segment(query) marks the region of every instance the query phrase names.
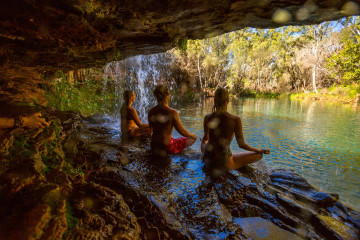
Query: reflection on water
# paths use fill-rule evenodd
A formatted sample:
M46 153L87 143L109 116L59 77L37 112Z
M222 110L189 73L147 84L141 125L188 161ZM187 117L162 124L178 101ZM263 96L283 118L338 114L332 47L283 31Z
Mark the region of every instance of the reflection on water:
M287 100L267 99L233 99L229 105L228 111L242 117L245 141L253 147L262 148L267 148L271 149L271 154L264 157L260 164L264 164L271 168L288 168L293 169L304 176L309 182L323 191L334 192L340 194L340 200L356 209L360 210L360 109L349 105L331 104L320 102L304 102ZM203 119L205 115L211 112L212 98L197 104L188 104L180 110L181 120L186 128L196 133L199 137L203 137ZM201 148L199 139L191 148L197 152ZM235 139L231 145L233 152L242 151L238 148Z

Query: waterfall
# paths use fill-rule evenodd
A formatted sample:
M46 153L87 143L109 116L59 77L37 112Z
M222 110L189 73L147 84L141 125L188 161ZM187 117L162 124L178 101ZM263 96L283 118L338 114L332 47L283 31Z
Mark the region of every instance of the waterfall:
M114 85L115 97L116 95L114 114L117 116L123 102L123 90L131 90L135 92L136 98L135 103L134 101L133 106L137 111L142 122L147 122L147 111L156 104L155 99L152 93L153 88L158 84L163 83L170 85L172 76L170 68L171 60L169 53L159 53L161 54L145 55L140 55L120 61L115 61L106 65L104 71L104 79L106 79L104 85L104 94L108 92L107 88L109 81Z

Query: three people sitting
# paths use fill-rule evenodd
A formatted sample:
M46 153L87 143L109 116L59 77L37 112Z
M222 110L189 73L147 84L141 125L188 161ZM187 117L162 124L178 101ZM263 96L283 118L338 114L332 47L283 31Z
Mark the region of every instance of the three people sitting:
M243 136L242 125L240 117L231 114L226 110L229 102L229 94L227 90L223 88L218 88L215 92L213 112L205 116L204 123L204 136L201 143L201 149L206 165L208 169L216 169L222 172L231 169L238 169L248 164L256 162L262 159L263 155L271 152L267 149L257 149L246 144ZM121 109L121 130L126 137L133 137L138 136L152 132L151 141L151 150L153 155L163 158L170 154L176 154L195 143L197 136L184 128L180 120L179 113L174 109L169 107L170 91L165 85L158 85L153 92L158 104L148 112L148 117L149 125L141 123L135 110L131 106L135 99L135 94L130 91L125 91L124 96L125 103ZM239 147L249 152L231 154L230 143L235 135ZM175 139L171 137L174 127L183 137Z

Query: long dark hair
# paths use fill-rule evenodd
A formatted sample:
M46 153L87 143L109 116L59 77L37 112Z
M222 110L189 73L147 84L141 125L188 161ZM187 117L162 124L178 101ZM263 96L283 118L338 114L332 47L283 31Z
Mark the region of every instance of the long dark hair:
M129 104L131 98L134 94L134 92L130 90L125 90L123 94L123 97L125 104Z
M159 103L165 100L167 96L171 95L170 94L170 92L168 88L168 87L162 84L160 85L159 85L154 89L153 93L158 102Z
M214 102L213 111L214 112L218 110L226 104L229 100L229 92L225 88L219 87L218 87L215 92Z

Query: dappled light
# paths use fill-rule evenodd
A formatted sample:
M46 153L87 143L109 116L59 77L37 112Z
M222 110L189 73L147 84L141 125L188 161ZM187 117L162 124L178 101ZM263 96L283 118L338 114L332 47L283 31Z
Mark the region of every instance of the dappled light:
M360 0L298 0L160 1L125 0L121 1L0 1L0 240L113 240L117 239L140 240L240 239L295 240L305 239L358 240L360 235L360 13Z

